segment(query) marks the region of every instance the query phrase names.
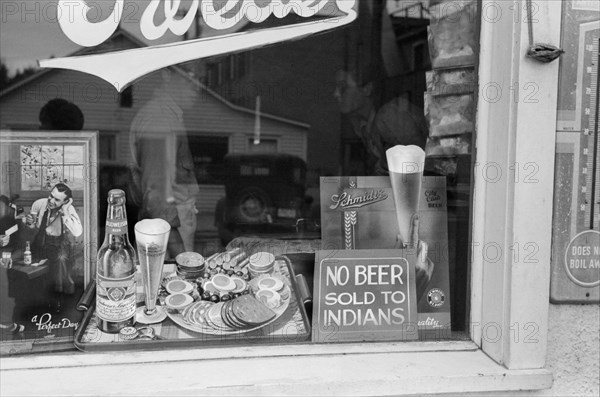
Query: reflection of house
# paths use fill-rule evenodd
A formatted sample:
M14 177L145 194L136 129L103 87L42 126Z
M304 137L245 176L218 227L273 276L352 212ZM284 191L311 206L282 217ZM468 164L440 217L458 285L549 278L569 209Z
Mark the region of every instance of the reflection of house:
M248 107L254 106L256 97L260 95L262 108L268 112L309 123L311 128L308 144L308 169L318 175L340 173L340 114L338 106L333 95L335 87L334 82L335 71L345 65L348 52L357 51L350 44L350 35L358 35L354 25L348 28L335 30L311 37L252 50L253 51L212 58L198 62L199 73L209 87L233 102ZM312 184L319 182L313 179Z
M85 130L100 130L99 145L99 157L101 164L116 164L127 165L131 160L128 135L131 122L137 111L150 99L157 84L156 74L150 75L134 84L120 95L107 83L92 76L66 70L43 70L0 94L0 128L16 130L35 130L39 129L38 116L39 110L48 100L59 97L72 101L81 108L85 116ZM255 115L253 110L234 105L203 86L179 68L174 67L175 77L171 83L182 87L192 87L197 93L195 109L185 112L184 118L196 166L198 179L202 185L198 206L201 211L212 211L217 200L224 194L221 182L220 165L224 155L229 152L250 152L254 150L267 150L293 154L307 160L307 134L309 126L306 124L262 113L261 118L261 145L253 145ZM123 31L119 31L104 46L103 50L118 50L142 46L134 37Z
M210 88L232 101L249 107L253 106L256 96L260 94L262 107L270 112L306 122L311 125L308 156L309 173L314 171L318 175L336 174L355 175L364 173L364 163L365 155L362 141L356 135L352 127L340 113L338 104L334 97L336 71L343 68L354 70L361 74L368 70L379 70L375 63L381 61L381 50L377 41L369 38L380 36L381 22L375 3L358 2L359 14L358 20L346 27L303 39L270 46L243 53L232 54L199 61L198 73ZM425 69L430 67L427 43L427 26L430 20L412 13L406 18L393 17L391 21L400 55L400 68L394 72L399 74L382 82L380 90L384 101L401 94L419 107L423 107L423 94L425 90ZM285 22L268 20L260 25L295 22L291 15ZM243 29L254 28L251 23Z

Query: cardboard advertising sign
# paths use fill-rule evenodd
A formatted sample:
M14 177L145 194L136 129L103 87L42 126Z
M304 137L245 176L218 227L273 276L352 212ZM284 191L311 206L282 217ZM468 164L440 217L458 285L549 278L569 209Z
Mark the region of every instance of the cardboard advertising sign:
M97 132L0 131L0 171L5 177L0 186L0 250L2 254L0 265L0 356L73 349L74 334L79 327L82 317L79 303L86 287L92 282L96 267L97 218Z
M321 204L322 248L326 250L360 250L367 249L380 250L400 248L398 240L399 230L391 184L389 177L322 177L321 182ZM420 331L428 330L427 335L421 333L423 337L435 339L449 336L450 325L450 301L446 186L444 177L423 177L418 206L418 236L420 249L426 243L426 261L420 261L421 268L425 265L433 267L433 273L426 275L417 268L417 295L418 327ZM417 257L417 249L409 248L413 253ZM315 282L315 291L320 287Z
M315 293L313 311L313 342L369 341L392 340L413 340L418 338L416 319L416 299L414 273L414 256L404 250L332 250L316 252Z

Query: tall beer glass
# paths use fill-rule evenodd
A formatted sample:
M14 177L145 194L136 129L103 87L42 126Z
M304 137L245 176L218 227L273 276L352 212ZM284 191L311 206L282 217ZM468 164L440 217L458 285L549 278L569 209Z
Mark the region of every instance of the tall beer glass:
M397 217L399 227L400 237L405 247L415 247L417 241L413 241L412 226L413 216L418 213L422 176L424 167L425 153L420 147L414 145L406 146L398 145L387 150L386 155L391 182Z
M161 219L145 219L135 224L135 232L136 242L145 297L145 307L138 308L136 312L136 321L145 324L151 324L161 322L166 318L166 314L162 308L156 306L157 295L162 276L165 255L170 232L170 225L165 221Z

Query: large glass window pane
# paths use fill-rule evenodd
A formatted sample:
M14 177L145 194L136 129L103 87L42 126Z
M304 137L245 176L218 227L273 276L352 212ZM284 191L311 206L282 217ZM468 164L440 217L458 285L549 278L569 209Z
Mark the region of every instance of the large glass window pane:
M168 221L180 239L167 256L171 262L182 251L194 251L206 257L239 246L246 248L266 242L278 254L296 255L295 270L312 281L315 251L323 247L324 236L332 228L322 216L330 205L322 190L327 178L340 177L338 189L369 189L390 181L385 151L396 145L417 145L427 153L423 173L428 181L423 194L418 239L429 243L429 259L433 266L426 271L427 282L446 284L450 288L424 287L418 301L420 313L446 312L444 320L458 336L466 330L472 164L475 113L478 10L478 1L404 0L354 1L358 17L352 23L280 42L234 47L140 74L118 93L110 80L66 69L36 69L36 61L43 58L103 54L165 44L185 45L189 41L204 39L216 40L225 34L251 35L271 28L273 38L286 26L318 21L341 14L346 0L325 0L323 9L309 19L293 14L261 20L243 15L241 2L222 17L233 24L221 31L208 24L209 11L197 12L186 30L177 36L167 29L151 39L142 27L142 14L150 7L148 2L130 0L115 32L100 44L82 48L67 38L56 22L56 2L37 2L48 15L38 25L25 14L10 14L2 25L2 90L0 94L0 128L20 130L38 128L40 111L47 102L60 97L76 105L84 115L84 130L99 131L99 176L100 228L105 224L107 191L119 187L127 193L130 230L137 219L159 217ZM43 191L60 179L81 188L83 163L69 146L62 146L49 164L31 164L22 156L21 190ZM387 231L388 224L398 228L394 210L372 216L348 211L334 229L341 235L350 229L341 229L343 221L354 219L352 235L369 240L363 247L394 248L401 239ZM91 8L105 18L114 8L102 1ZM176 18L185 18L194 2L183 0ZM57 115L61 126L72 126L73 114ZM434 324L430 338L449 338L450 332L437 332ZM165 20L163 7L158 7L154 22ZM223 11L225 1L214 1L217 13ZM48 150L44 145L30 150ZM430 319L424 314L423 325Z

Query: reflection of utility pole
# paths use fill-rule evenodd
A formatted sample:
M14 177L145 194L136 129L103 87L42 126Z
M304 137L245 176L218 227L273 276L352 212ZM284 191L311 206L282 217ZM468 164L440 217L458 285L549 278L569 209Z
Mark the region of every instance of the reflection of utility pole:
M187 40L200 38L202 31L201 21L202 17L200 9L196 12L194 23L192 25L194 28L194 34L191 34L189 30L184 33L183 37L183 41L187 41ZM176 16L181 19L185 17L190 10L180 9L177 12Z
M202 17L201 9L199 8L197 13L195 23L196 21L196 38L200 38L202 31L201 23Z
M202 16L200 8L196 12L195 18L189 29L184 34L182 37L182 41L197 39L201 37L202 31L202 26L201 24ZM196 78L201 79L205 74L204 66L205 62L200 59L189 63L186 69L193 74ZM178 9L176 16L179 18L184 18L190 10ZM192 26L194 31L191 32Z
M382 29L382 20L383 10L385 6L385 0L374 0L373 2L371 19L371 64L373 69L371 72L371 78L376 78L376 76L381 76L383 71L382 62L382 50L381 52L382 45L381 41ZM380 92L382 90L376 90Z

